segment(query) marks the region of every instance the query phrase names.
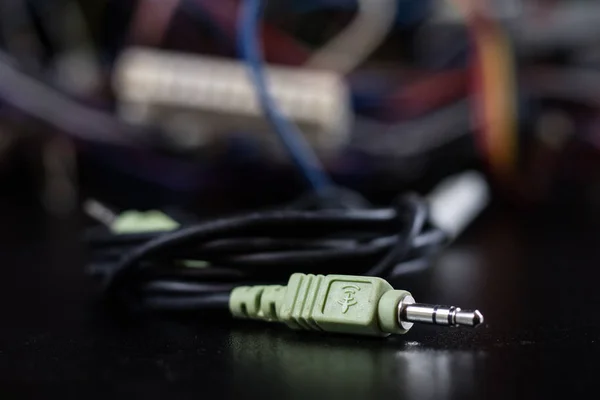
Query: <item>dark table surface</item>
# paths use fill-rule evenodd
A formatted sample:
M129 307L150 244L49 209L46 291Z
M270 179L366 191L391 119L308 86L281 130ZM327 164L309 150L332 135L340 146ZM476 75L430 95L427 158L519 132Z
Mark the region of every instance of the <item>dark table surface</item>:
M483 215L478 222L440 257L430 271L395 284L411 291L418 301L476 307L485 312L486 324L475 330L415 326L407 335L384 339L297 333L275 325L231 321L226 319L150 317L117 320L95 302L95 287L83 274L85 251L78 243L77 220L45 218L16 207L1 208L0 245L2 274L0 278L0 399L64 396L82 398L179 398L240 397L262 394L280 398L313 398L395 397L409 399L549 397L594 398L600 381L600 369L596 366L600 357L599 225L588 219L528 216L496 207Z

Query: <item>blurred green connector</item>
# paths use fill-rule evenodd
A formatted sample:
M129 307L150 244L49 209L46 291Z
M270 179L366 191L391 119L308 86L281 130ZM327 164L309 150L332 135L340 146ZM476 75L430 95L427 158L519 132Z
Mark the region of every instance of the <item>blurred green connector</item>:
M151 232L168 231L176 229L179 227L179 223L174 220L167 215L160 211L155 210L144 212L130 210L122 213L112 222L110 228L113 233L118 234L127 234Z

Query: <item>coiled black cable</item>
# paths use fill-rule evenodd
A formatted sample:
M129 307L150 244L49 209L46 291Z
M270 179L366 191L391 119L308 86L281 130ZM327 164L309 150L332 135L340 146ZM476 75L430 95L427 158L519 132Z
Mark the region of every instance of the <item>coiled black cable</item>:
M427 224L428 212L425 202L414 194L401 198L392 209L333 209L307 210L289 209L253 213L246 215L209 221L168 232L157 233L93 236L89 238L93 260L90 271L103 276L106 296L110 299L147 308L167 310L218 309L227 307L229 292L236 286L266 282L284 282L294 272L327 274L336 273L390 277L404 272L401 265L408 260L426 257L437 251L446 241L446 236L438 229ZM202 268L190 266L191 262L202 262Z

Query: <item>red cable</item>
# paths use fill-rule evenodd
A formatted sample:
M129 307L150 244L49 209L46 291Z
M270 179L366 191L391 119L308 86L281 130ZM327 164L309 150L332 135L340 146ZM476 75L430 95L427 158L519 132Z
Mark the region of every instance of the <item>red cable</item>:
M400 116L404 119L416 118L465 97L468 91L468 73L464 70L452 70L454 71L441 72L420 77L417 81L401 88L393 92L390 96L384 108L382 117L386 119L393 118Z
M297 41L277 28L264 22L261 31L263 49L265 60L268 62L289 65L300 65L307 61L311 51ZM195 0L198 4L221 28L225 33L230 35L233 41L235 41L237 25L236 17L239 0Z

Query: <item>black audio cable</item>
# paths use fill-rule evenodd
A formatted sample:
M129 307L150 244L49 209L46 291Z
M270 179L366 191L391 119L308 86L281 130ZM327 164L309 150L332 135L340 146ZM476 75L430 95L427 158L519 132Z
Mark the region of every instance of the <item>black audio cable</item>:
M403 333L412 322L427 322L444 325L478 325L482 320L481 313L474 311L462 311L455 307L415 305L409 292L394 290L383 278L390 278L412 270L408 261L425 261L444 246L450 237L429 222L427 201L413 194L400 197L391 208L374 209L336 208L299 208L311 203L306 201L296 203L296 208L253 213L203 222L166 231L121 234L95 232L88 235L92 259L89 271L102 278L105 297L113 303L131 308L170 311L209 310L228 310L237 317L284 321L289 327L352 333L376 334ZM277 285L291 277L287 287ZM382 313L386 314L387 321L380 321ZM367 322L359 320L366 315L370 315Z
M376 276L390 276L396 266L409 258L424 257L433 253L444 244L446 237L439 229L427 226L427 206L418 196L404 196L393 209L337 210L305 210L283 209L209 221L168 232L157 232L130 234L96 234L88 238L92 251L92 271L103 276L106 295L113 299L123 299L123 294L135 294L141 305L153 308L172 308L174 304L193 304L199 308L203 307L202 297L210 298L209 305L214 306L215 295L227 294L232 288L248 282L281 281L294 272L319 273L349 273ZM202 262L206 267L188 267L193 262ZM169 301L174 296L178 302Z

